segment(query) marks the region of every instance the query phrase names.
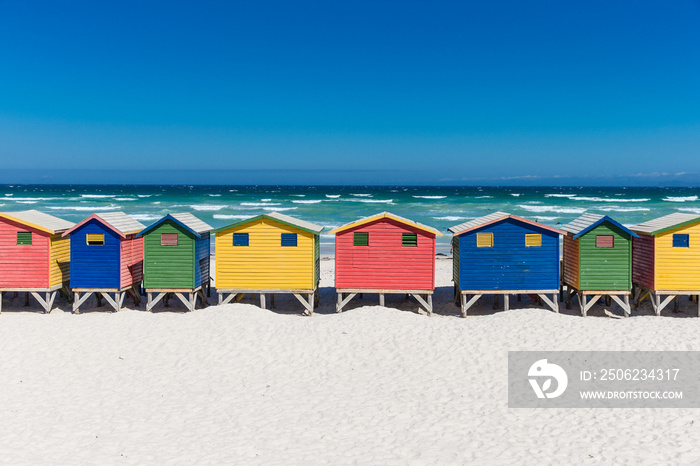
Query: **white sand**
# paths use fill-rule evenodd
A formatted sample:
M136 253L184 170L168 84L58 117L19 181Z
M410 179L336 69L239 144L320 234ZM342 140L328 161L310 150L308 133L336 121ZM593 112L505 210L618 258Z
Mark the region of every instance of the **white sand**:
M600 305L586 319L577 315L577 308L557 314L532 307L526 298L509 312L493 311L487 299L466 320L458 316L458 308L451 304L451 260L438 260L437 315L429 317L417 313L418 305L401 297L387 298L387 308L374 307L376 296L352 303L342 315L335 314L332 284L332 260L323 260L322 306L312 318L299 315L303 307L293 298L278 298L275 311L262 310L249 302L188 312L172 300L172 310L152 314L136 309L116 313L89 311L95 300L89 301L81 315L72 315L65 300L50 316L26 311L22 298L5 297L0 323L1 422L0 461L4 464L399 464L645 463L700 462L700 411L687 409L507 409L507 350L700 350L700 322L689 305L680 313L654 317L648 308L628 319L608 318Z

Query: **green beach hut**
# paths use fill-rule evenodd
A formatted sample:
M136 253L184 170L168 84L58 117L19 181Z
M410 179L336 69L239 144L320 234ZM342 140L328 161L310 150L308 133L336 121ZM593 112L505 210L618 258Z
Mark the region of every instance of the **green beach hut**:
M205 306L207 302L206 298L210 284L210 232L213 228L190 213L177 213L167 215L154 223L139 233L144 239L144 288L148 296L147 310L151 311L156 304L163 298L167 301L170 295L176 295L190 311L195 309L197 295Z
M631 293L632 238L638 235L608 216L586 213L561 228L568 233L564 236L563 251L563 283L567 288L566 304L568 309L572 295L578 295L582 315L586 316L589 309L602 297L611 298L622 307L626 315L630 314L629 297Z

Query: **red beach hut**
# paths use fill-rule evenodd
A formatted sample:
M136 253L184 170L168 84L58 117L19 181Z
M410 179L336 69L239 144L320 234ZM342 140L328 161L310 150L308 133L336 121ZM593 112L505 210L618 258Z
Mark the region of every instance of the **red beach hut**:
M335 284L338 295L337 312L341 312L343 307L358 293L379 293L380 305L384 305L384 294L408 294L413 296L425 307L428 312L432 314L432 295L435 285L435 254L436 236L443 236L438 230L387 212L383 212L331 230L328 234L336 234L335 251Z

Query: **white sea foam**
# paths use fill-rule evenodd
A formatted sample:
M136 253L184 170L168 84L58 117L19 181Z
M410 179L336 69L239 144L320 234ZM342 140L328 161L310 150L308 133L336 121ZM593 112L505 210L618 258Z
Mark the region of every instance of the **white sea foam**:
M370 197L373 195L371 194L358 194L352 193L351 196L360 197Z
M340 195L332 195L326 194L325 196L332 199L335 199L340 197Z
M522 195L519 193L512 193L509 195L516 197L518 197Z
M290 196L297 197L304 197L307 195L303 194L293 194Z
M195 205L190 205L191 208L197 211L217 211L227 207L227 205L219 205L197 204L193 204Z
M35 204L39 201L18 201L14 200L18 203L23 204Z
M245 219L250 218L250 215L239 215L219 214L215 214L214 213L213 218L218 219Z
M450 216L444 216L440 217L433 217L433 219L438 220L451 221L455 221L472 219L475 217L470 217Z
M6 193L5 196L10 197L8 196L12 196L15 194L10 193Z
M586 210L585 208L574 208L557 206L553 206L531 205L524 204L522 205L518 205L520 208L531 212L540 213L548 212L559 213L583 214Z
M419 196L414 195L413 198L424 199L443 199L447 197L448 196L423 196L417 195Z
M208 194L208 196L213 197L219 197L222 195L220 194Z
M48 206L47 209L58 210L84 211L112 211L119 210L121 206L111 204L107 206L57 206L59 207L53 206Z
M685 202L696 201L698 200L698 196L675 197L670 196L663 198L663 201L670 202Z
M597 207L594 209L598 211L611 212L631 212L646 211L650 211L650 208L638 207L629 207L611 206L606 207Z
M293 200L290 202L294 203L299 204L315 204L323 202L322 200Z
M134 198L116 198L113 200L118 201L134 201L138 199Z
M262 202L269 202L273 200L271 198L267 198L265 199L261 199Z
M700 214L700 208L678 208L676 209L677 211L688 212L698 214Z
M152 202L152 204L159 205L157 204L161 204L161 201L154 201L156 202Z
M141 198L145 198L153 196L152 194L137 194L137 197Z
M347 200L352 202L369 203L380 203L393 204L393 199L386 200L368 199L349 199Z
M85 198L95 199L108 198L112 198L116 197L116 195L112 195L94 194L81 194L80 197Z
M578 196L574 196L569 199L576 200L584 201L601 202L645 202L650 200L650 198L628 199L615 199L595 197Z
M287 207L281 208L267 207L263 207L263 210L268 211L277 211L277 212L293 210L297 209L297 207Z
M8 201L13 201L17 202L24 201L35 201L33 202L40 201L58 200L61 198L49 197L13 197L9 199L5 199Z
M162 217L158 215L146 214L131 214L130 216L136 220L141 221L150 221L157 220L161 218Z
M556 193L558 194L545 194L545 197L565 198L572 198L577 196L574 194L560 194Z
M480 199L486 198L490 198L494 197L489 195L486 195L482 196L478 196L475 198Z
M239 205L244 206L258 207L265 206L274 206L281 205L281 203L261 202L243 202Z
M536 216L537 221L538 220L547 221L553 221L558 219L560 217L552 216Z

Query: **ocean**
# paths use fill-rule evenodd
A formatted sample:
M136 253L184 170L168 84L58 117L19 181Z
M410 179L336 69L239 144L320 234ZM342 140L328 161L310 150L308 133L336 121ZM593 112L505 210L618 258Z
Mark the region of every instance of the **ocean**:
M537 187L325 186L249 186L59 185L0 185L0 211L36 209L76 222L95 212L124 211L147 225L170 212L191 212L214 227L220 227L267 212L277 211L324 226L326 231L357 219L384 211L388 211L437 228L446 235L437 239L439 253L448 253L450 249L448 227L499 210L529 218L551 226L564 224L586 211L609 215L624 224L631 225L673 212L700 213L700 188L618 187ZM322 233L322 253L333 253L333 237Z

